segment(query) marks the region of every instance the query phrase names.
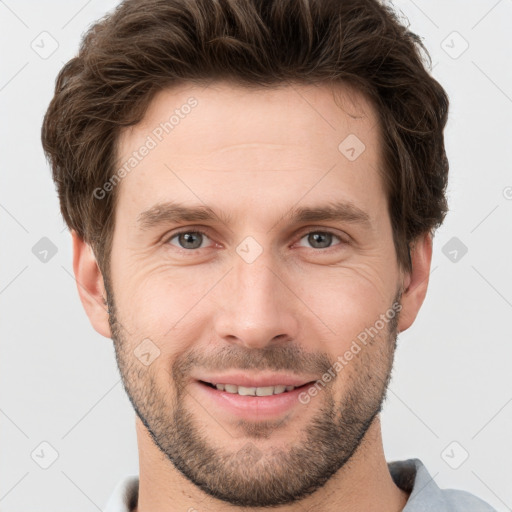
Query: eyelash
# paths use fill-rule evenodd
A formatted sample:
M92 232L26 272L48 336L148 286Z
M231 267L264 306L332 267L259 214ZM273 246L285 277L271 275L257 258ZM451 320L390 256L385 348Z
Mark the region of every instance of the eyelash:
M313 229L300 234L298 241L302 240L306 236L313 233L329 234L336 238L340 239L340 243L333 246L322 249L310 248L313 250L326 252L334 248L338 245L348 245L349 242L339 235L327 229ZM182 234L189 233L199 234L210 238L207 232L199 229L193 229L184 229L172 234L171 236L166 238L164 242L166 244L170 244L170 241L175 238ZM177 250L182 252L189 253L200 250L202 248L194 249L186 249L178 246L174 246Z

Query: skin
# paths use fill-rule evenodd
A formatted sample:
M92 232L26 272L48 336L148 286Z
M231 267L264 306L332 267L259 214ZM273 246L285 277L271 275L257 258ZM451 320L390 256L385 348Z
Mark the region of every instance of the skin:
M215 512L258 510L273 505L278 511L340 510L345 511L402 510L409 496L392 482L384 456L379 413L391 372L397 334L412 326L427 291L432 253L431 235L418 237L411 252L413 271L408 273L399 268L394 247L387 200L378 170L382 157L376 112L364 96L347 86L337 86L335 97L329 86L286 85L277 89L245 89L223 81L204 87L188 84L158 93L141 123L122 132L118 149L120 166L160 123L193 96L199 103L118 185L110 279L104 279L90 247L73 232L74 270L82 303L95 330L113 340L124 385L135 409L140 469L138 512L199 510ZM298 404L274 421L244 421L222 412L197 391L193 378L210 369L240 368L253 377L278 369L315 379L349 349L356 337L400 300L401 312L349 361L331 382L306 404ZM187 206L204 204L230 216L225 221L167 222L143 231L137 221L142 211L171 199ZM370 227L337 219L296 224L283 217L295 206L323 206L332 201L349 201L368 214ZM351 133L366 145L357 160L349 161L337 147ZM263 250L252 263L245 261L235 249L250 235ZM147 367L133 353L145 338L160 351ZM179 227L207 232L191 250L176 233ZM329 231L335 235L318 247L309 234ZM107 297L110 315L103 304Z

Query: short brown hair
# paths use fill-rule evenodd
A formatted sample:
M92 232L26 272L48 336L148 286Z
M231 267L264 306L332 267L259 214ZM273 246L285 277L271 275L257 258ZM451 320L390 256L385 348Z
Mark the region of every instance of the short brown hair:
M402 24L392 7L376 0L125 0L111 13L91 27L84 36L78 54L63 67L56 80L55 94L46 113L42 128L43 149L51 165L65 223L92 246L103 274L108 273L113 230L116 189L100 200L92 192L110 179L115 171L117 143L121 129L140 122L156 91L185 82L201 83L224 78L249 87L265 87L287 83L348 83L363 93L377 109L383 145L382 174L387 195L397 259L401 268L411 271L409 248L417 237L440 226L448 210L445 194L448 180L448 163L445 152L443 132L447 119L449 102L445 91L426 69L425 61L430 58L419 37Z

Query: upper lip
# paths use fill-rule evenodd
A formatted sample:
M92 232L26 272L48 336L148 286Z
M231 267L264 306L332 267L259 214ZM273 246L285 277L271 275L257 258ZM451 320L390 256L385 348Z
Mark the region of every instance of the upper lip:
M313 381L316 378L303 378L303 377L284 374L268 374L255 376L251 376L246 373L229 373L231 374L217 375L203 375L199 378L197 380L214 384L229 384L246 387L266 387L282 385L298 387Z

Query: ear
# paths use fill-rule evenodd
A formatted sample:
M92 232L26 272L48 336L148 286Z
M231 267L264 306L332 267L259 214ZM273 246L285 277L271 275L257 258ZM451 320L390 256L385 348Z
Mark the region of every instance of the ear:
M420 309L426 295L429 279L432 254L432 237L429 232L417 238L411 250L412 270L405 275L403 286L403 292L401 300L402 308L400 311L398 326L399 332L405 331L412 325Z
M106 292L102 275L91 247L73 230L71 234L73 242L73 268L78 291L82 304L93 327L96 331L107 338L111 338L111 330L110 332L108 309L105 303L106 297Z

